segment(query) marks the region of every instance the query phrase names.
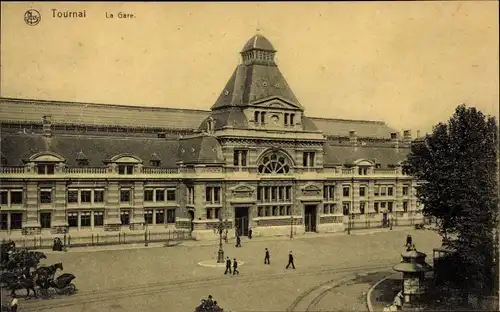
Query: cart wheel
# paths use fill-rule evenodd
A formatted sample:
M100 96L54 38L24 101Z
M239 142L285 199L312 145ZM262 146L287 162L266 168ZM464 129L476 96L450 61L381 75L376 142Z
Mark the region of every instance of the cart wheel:
M76 291L76 287L72 282L69 286L68 291L69 289L69 294L74 294Z
M57 289L56 287L55 292L60 295L64 293L65 290L63 289Z

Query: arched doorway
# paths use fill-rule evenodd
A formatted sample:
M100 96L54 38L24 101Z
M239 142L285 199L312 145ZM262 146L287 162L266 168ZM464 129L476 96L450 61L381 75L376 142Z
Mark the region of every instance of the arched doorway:
M189 213L190 225L190 231L191 233L194 229L194 212L193 210L189 210L188 213Z

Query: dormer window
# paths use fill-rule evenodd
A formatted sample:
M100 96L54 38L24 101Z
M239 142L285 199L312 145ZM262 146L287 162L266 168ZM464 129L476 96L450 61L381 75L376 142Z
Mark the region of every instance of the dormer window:
M290 114L290 125L293 126L294 124L294 118L295 114Z
M129 175L133 174L133 170L134 166L132 165L118 165L118 173L121 175Z
M261 124L263 124L265 123L265 117L266 113L265 112L261 112L260 116L261 114L261 122L260 120Z
M210 132L212 131L212 122L210 119L207 123L207 131Z
M40 163L36 165L38 174L54 174L55 170L55 165L53 164L46 164Z
M80 151L77 155L76 161L77 161L78 166L82 167L87 166L88 166L89 162L87 156L82 152L84 151Z
M157 154L155 153L154 152L151 156L150 161L151 166L154 167L159 167L161 163L161 161Z

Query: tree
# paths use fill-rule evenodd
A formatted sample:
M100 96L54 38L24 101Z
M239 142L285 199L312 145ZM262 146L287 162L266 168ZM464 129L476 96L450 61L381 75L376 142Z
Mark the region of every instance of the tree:
M447 123L439 123L433 129L432 133L412 144L410 153L403 165L404 170L421 182L417 188L417 196L424 206L423 211L424 216L432 216L438 220L438 233L445 239L454 238L450 242L451 247L456 250L458 272L462 278L461 286L468 289L492 289L493 277L493 262L495 246L494 235L497 228L498 191L497 186L497 164L498 130L495 118L486 116L475 108L459 105Z

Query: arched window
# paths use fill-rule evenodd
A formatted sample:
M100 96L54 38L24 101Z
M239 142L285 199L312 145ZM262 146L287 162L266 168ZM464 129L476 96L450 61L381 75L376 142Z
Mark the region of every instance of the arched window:
M278 152L273 152L263 157L261 163L258 168L259 173L262 174L268 173L283 174L289 173L290 169L290 166L286 157Z

